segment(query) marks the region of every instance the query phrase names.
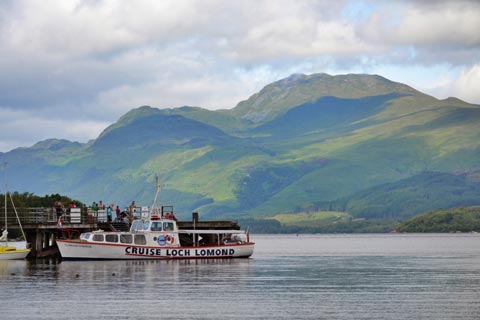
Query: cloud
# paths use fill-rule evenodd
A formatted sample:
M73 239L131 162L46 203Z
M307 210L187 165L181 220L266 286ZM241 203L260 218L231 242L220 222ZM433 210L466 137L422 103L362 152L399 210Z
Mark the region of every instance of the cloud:
M471 1L397 1L397 2L381 5L378 10L371 14L361 27L361 36L372 42L377 42L383 44L429 46L433 45L444 46L457 45L470 47L480 45L480 37L476 31L480 26L479 16L480 12L480 3Z
M480 27L480 2L472 1L395 1L391 3L383 3L364 21L358 25L358 36L364 41L378 47L384 47L387 53L386 58L400 49L405 48L409 49L410 55L404 55L400 62L414 64L418 63L434 65L441 63L461 64L463 63L470 64L473 56L479 56L480 35L477 31Z
M480 79L480 64L477 64L467 68L461 68L455 77L447 80L438 86L434 88L434 95L442 97L459 97L463 100L470 103L480 104L480 93L479 89Z
M453 92L452 96L462 97L465 101L480 104L480 92L479 88L480 80L480 64L478 64L468 69L462 69L462 70L458 78L454 81L453 88Z
M416 84L412 81L407 79L409 77L405 74L399 81L406 83L413 86L417 89L421 91L434 96L440 99L445 99L449 97L455 97L473 104L480 104L480 93L478 89L480 81L480 63L469 67L454 68L450 68L446 65L438 68L437 76L422 77L421 81L417 81ZM384 74L390 72L385 70Z
M175 0L155 1L73 0L51 1L19 0L0 2L0 132L0 150L5 151L11 146L31 145L44 137L68 138L84 142L97 136L101 127L111 123L132 108L145 105L163 108L190 105L213 109L233 107L269 83L294 73L328 72L332 74L358 72L375 73L386 69L386 76L440 96L447 92L469 101L479 103L480 99L475 89L479 87L478 66L480 62L480 3L475 1L340 1L305 0L299 1L267 0L259 1ZM70 132L58 131L42 132L34 126L22 126L20 119L28 123L49 125L54 118L62 122L72 121Z
M85 141L85 137L92 136L98 136L104 128L111 123L100 121L93 119L80 119L60 117L54 115L49 117L41 114L34 114L30 112L1 108L0 115L2 125L0 127L0 150L7 151L22 146L30 146L39 141L54 138L58 138L67 139L73 141Z
M37 1L16 1L10 12L14 17L8 20L3 29L8 45L13 49L29 54L36 53L59 59L67 57L71 59L113 54L135 47L147 44L156 45L163 41L171 41L188 34L203 17L195 12L200 3L195 4L184 1L142 1L130 2L108 1L85 1L63 0L61 1L51 1L49 6Z

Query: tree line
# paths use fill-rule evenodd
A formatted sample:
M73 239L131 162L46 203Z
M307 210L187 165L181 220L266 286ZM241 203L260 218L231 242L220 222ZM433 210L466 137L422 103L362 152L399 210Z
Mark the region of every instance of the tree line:
M64 195L57 194L53 194L42 196L35 195L34 193L26 192L23 193L15 192L10 193L16 208L41 207L53 207L56 201L60 201L63 205L67 206L68 204L73 202L77 207L84 206L82 202ZM0 206L3 207L5 206L5 194L0 194ZM9 195L7 198L7 207L12 207Z

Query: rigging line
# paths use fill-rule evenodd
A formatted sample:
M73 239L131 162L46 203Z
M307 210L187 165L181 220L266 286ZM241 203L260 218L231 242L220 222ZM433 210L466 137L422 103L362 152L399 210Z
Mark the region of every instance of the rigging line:
M24 232L23 227L19 218L18 213L17 211L14 203L13 200L11 193L9 193L9 195L14 211L16 215L16 217L20 227L20 229L25 240L26 240L26 237Z

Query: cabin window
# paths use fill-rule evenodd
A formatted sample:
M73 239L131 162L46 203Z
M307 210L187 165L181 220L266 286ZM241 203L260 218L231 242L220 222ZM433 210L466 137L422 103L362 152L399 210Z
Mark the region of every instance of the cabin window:
M88 240L90 238L91 234L89 233L82 233L80 236L80 240Z
M131 234L121 234L120 237L120 242L122 243L131 244L133 242L133 238Z
M105 236L106 242L108 242L117 243L118 241L118 235L116 234L108 234Z
M146 243L146 239L144 235L135 235L134 242L135 244L140 245L145 245Z
M149 230L150 224L150 222L149 221L145 221L143 225L143 230L145 231Z
M102 234L94 234L93 239L93 241L102 242L104 241L104 235Z
M164 231L173 231L174 229L174 224L171 222L164 222L163 225Z
M137 230L139 222L140 223L142 222L140 221L134 221L131 227L131 230Z
M143 221L139 221L138 226L137 224L137 229L135 230L139 231L142 231L144 228L144 223Z
M151 231L162 231L162 223L160 222L152 222L151 227Z

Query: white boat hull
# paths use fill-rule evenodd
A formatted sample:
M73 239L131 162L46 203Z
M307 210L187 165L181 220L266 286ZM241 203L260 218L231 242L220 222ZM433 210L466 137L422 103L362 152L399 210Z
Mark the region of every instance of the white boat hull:
M17 241L9 240L8 242L2 241L0 241L0 245L6 246L6 245L10 246L14 246L17 250L27 249L27 242L25 241Z
M120 260L132 260L173 259L219 258L245 258L253 255L254 243L248 243L214 246L187 247L175 246L170 247L166 246L157 247L99 243L89 242L74 240L57 240L57 244L63 259L97 259Z

